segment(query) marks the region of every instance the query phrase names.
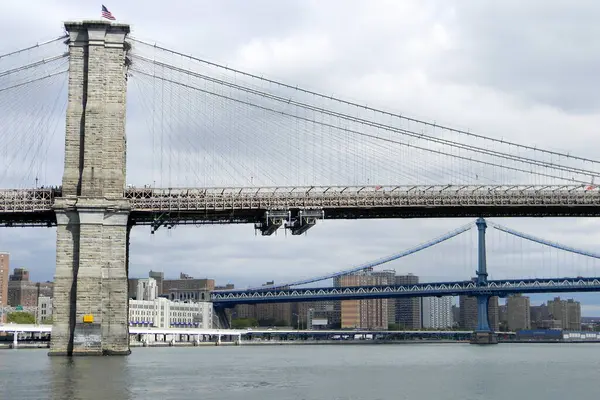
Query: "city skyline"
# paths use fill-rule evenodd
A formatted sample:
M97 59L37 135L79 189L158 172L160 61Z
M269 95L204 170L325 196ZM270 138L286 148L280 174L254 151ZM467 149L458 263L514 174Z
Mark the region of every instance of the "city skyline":
M532 20L524 17L539 4L507 5L501 10L484 10L472 1L459 6L442 4L434 11L416 1L403 4L373 3L366 14L361 5L317 4L299 2L271 5L271 16L262 15L259 8L245 5L232 9L220 4L189 5L189 14L151 5L160 3L134 1L109 7L119 21L132 23L133 35L145 39L153 39L189 54L206 55L209 59L341 97L501 138L570 152L594 158L598 139L594 134L600 108L592 88L598 86L594 72L599 65L595 44L576 39L592 35L586 26L566 17L562 7L544 3L546 17ZM196 277L211 277L224 284L230 281L243 288L271 280L282 282L340 270L411 247L470 221L466 219L439 220L321 221L304 236L293 237L281 231L274 237L256 237L251 225L231 226L179 227L150 234L149 228L137 227L132 230L130 268L131 277L143 276L152 268L173 276L182 271ZM0 54L62 34L62 20L98 17L97 4L65 0L33 7L24 3L0 4L6 22L0 30L7 37L24 23L31 27L13 40L0 43ZM11 266L26 266L39 281L53 280L55 257L55 229L0 228L1 249L11 253ZM426 279L469 279L476 267L474 240L468 252L460 237L431 250L430 255L418 255L384 266L400 273L412 272ZM592 218L498 219L502 224L539 236L592 251L600 240L600 222ZM133 112L127 126L129 149L128 171L130 183L141 186L153 180L138 162L148 150L141 114ZM514 269L500 264L502 249L490 245L488 260L491 276L537 273L552 256L543 251L527 253ZM564 26L565 35L555 40L579 41L581 57L574 58L550 49L536 47L533 55L525 45L534 42L548 24ZM57 134L51 143L51 158L44 184L59 185L62 171L63 135ZM568 295L581 301L583 316L600 316L600 296L593 294ZM506 44L506 27L532 25L529 36ZM576 259L565 257L568 264L556 269L563 275L577 275ZM537 265L527 265L527 258L538 254ZM481 25L489 13L495 14L494 22ZM390 27L404 27L390 35ZM580 72L564 76L564 69ZM531 296L532 304L539 304L538 296ZM477 29L476 40L471 29Z
M585 302L588 299L596 294L584 293L563 293L559 294L553 293L545 294L529 294L525 297L529 299L531 306L537 306L542 305L558 297L566 299L572 299L581 302L582 317L595 318L600 318L600 311L595 307L588 307ZM185 275L185 279L209 280L213 280L216 287L224 286L229 284L233 284L235 288L241 288L234 282L230 282L220 281L218 277L200 276L192 276L183 271L173 273L164 273L164 280L174 280L183 279L181 275ZM129 280L147 279L152 271L150 269L145 275L135 276L130 275ZM451 300L451 305L455 306L459 305L458 297L450 296ZM11 273L23 268L29 272L29 269L25 267L13 267L12 264L9 270ZM499 305L505 305L508 303L508 297L499 299ZM270 280L265 280L269 284L278 284L283 283ZM52 279L44 281L37 281L41 283L48 282L52 282ZM416 275L408 271L405 275ZM154 272L163 273L165 271L156 271ZM375 274L381 270L374 270ZM392 268L390 271L396 272ZM3 253L10 254L8 251Z

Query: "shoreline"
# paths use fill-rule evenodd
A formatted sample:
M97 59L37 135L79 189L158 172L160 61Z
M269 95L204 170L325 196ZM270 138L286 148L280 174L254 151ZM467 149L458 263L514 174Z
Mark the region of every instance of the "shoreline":
M202 342L198 343L190 342L153 342L145 344L140 342L131 342L130 348L176 347L209 347L232 346L290 346L323 345L338 345L336 346L351 345L357 346L366 345L403 345L426 344L470 344L469 340L406 340L388 341L366 340L341 341L339 340L320 340L318 341L242 341L241 343L233 342ZM512 344L599 344L600 340L574 341L539 340L531 341L505 340L498 343L499 344L507 343ZM45 349L49 348L49 342L44 342L40 343L20 343L15 350L24 349ZM0 344L0 350L13 350L12 342L5 344Z

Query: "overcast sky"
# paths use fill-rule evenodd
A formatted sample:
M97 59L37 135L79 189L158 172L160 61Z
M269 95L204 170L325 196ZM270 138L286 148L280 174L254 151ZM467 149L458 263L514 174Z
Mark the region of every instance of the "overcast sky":
M473 0L409 1L253 1L175 1L168 2L130 0L105 4L120 22L131 23L133 36L237 68L374 106L497 137L595 158L600 139L596 131L600 125L600 79L596 71L600 70L600 6L594 1L565 2L561 1L505 1L498 4ZM260 284L268 280L280 282L334 271L391 254L431 239L468 222L467 220L322 221L302 237L287 235L282 231L271 237L255 236L251 225L229 226L178 227L151 235L146 227L135 228L132 234L130 276L146 276L149 269L164 271L166 276L175 277L182 271L196 277L211 277L221 284L232 282L241 287ZM84 0L7 1L0 2L0 36L12 39L0 42L0 54L61 35L64 20L99 18L100 2ZM572 256L557 256L555 252L489 231L489 261L492 278L540 275L546 266L562 276L600 272L600 264ZM413 272L426 280L468 278L476 268L474 233L454 239L425 254L387 264L399 273ZM12 253L12 267L27 266L35 280L52 280L55 260L55 229L0 229L0 249ZM594 251L600 242L600 224L594 219L501 219L499 223L543 237ZM144 171L131 162L150 153L142 122L134 115L128 123L128 173L137 179ZM574 296L582 300L584 315L600 315L600 295ZM51 175L59 177L63 160L59 156L50 161ZM60 134L53 146L62 147Z

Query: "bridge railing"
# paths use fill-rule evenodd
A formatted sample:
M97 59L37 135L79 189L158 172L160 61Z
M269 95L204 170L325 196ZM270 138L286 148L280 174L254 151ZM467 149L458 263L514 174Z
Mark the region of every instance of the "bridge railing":
M124 193L131 201L133 211L158 211L253 209L326 208L391 207L450 206L557 206L600 205L600 192L596 190L587 190L583 185L561 186L447 186L334 186L319 187L205 188L175 188L163 189L157 188L129 189Z
M304 208L317 208L408 207L453 206L458 207L481 206L600 206L600 193L598 189L589 190L583 185L545 186L462 186L451 185L438 186L343 186L297 187L161 188L128 188L123 195L131 201L133 211L154 211L245 210ZM50 211L55 197L61 197L61 189L49 188L38 189L0 189L0 213L20 213Z
M47 189L4 189L0 190L0 213L36 213L51 210L56 196L56 189L49 188Z

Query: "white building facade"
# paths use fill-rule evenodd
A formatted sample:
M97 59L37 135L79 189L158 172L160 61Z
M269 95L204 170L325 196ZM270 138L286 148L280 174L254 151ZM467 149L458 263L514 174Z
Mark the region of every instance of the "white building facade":
M156 298L153 300L129 300L129 326L166 328L175 327L183 327L209 329L213 328L213 309L212 302L187 302L171 301L165 298Z
M153 278L147 278L143 279L139 279L137 285L137 293L136 300L147 300L152 301L158 298L158 288L156 280Z
M52 316L52 310L53 312L52 306L53 302L51 297L43 296L38 296L38 308L36 318L36 324L50 323Z
M452 303L452 297L424 297L422 300L422 324L423 328L428 328L445 329L453 326Z

